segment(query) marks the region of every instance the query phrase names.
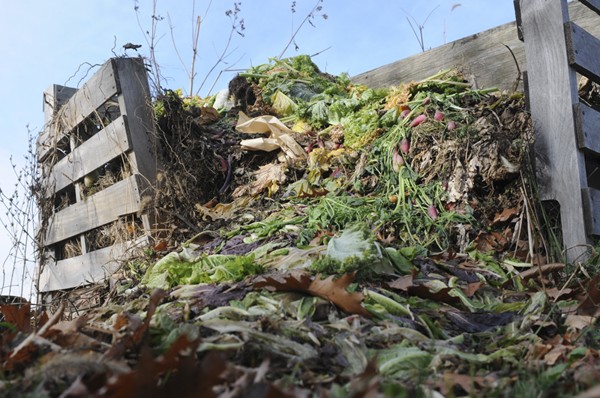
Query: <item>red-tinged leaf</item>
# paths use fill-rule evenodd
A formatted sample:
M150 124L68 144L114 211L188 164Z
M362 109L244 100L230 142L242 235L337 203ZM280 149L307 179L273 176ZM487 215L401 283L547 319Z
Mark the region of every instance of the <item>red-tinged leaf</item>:
M413 120L410 125L410 127L415 127L423 123L426 119L427 118L425 114L421 114L414 119Z
M17 332L28 333L32 332L32 316L29 302L24 304L6 304L0 305L0 311L4 316L4 321L9 323L14 326Z
M431 98L430 97L426 97L422 102L422 105L427 105L431 102Z
M438 121L442 121L444 119L445 115L444 113L438 110L435 112L434 119L434 120Z
M600 316L600 291L599 287L600 279L600 275L595 275L589 282L586 288L586 297L580 304L577 308L576 314L581 315L596 316Z

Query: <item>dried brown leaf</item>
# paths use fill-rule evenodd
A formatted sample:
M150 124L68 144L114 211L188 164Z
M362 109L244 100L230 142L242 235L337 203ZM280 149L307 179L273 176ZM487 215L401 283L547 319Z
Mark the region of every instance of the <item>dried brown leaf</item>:
M254 281L254 287L263 288L270 291L294 291L307 292L311 283L311 275L306 271L297 269L284 273L276 273L257 277Z
M321 279L319 275L311 282L308 291L317 296L327 299L346 312L361 315L366 317L370 317L370 313L361 305L364 297L362 293L358 292L351 293L347 291L348 286L354 281L354 274L348 273L336 279L333 275L325 279Z
M30 333L32 330L32 316L29 302L24 304L6 304L0 305L0 311L4 316L4 321L9 323L15 327L16 331L24 333Z
M163 356L155 357L149 348L143 350L139 362L139 368L110 380L108 384L97 393L96 397L108 397L119 398L140 397L157 398L166 396L189 397L215 397L212 387L220 381L221 376L227 365L219 352L209 352L200 362L196 356L196 349L200 340L189 340L186 335L181 335L171 346Z
M351 293L346 290L349 285L354 281L354 274L346 274L336 279L332 276L322 279L318 275L314 280L308 272L301 270L293 270L287 273L279 273L266 276L261 276L255 279L254 286L273 291L298 291L308 293L328 300L344 311L350 313L357 314L369 317L370 314L361 304L364 297L362 293L357 292Z
M576 313L579 315L600 316L600 288L599 290L600 275L595 275L589 282L586 288L586 297L580 304L577 309Z
M389 283L389 287L395 289L401 290L402 291L407 292L409 288L413 286L413 275L404 275Z
M505 208L501 213L497 213L494 218L490 226L494 226L501 223L504 223L519 215L520 211L520 207L513 207L511 208Z

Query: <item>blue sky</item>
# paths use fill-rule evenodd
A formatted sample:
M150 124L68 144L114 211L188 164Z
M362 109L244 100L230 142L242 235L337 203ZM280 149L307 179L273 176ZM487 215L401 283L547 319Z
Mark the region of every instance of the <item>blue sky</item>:
M12 155L19 163L27 149L27 125L34 134L43 129L42 92L53 83L76 87L83 83L90 66L102 64L115 53L123 55L122 45L129 42L142 45L138 54L149 55L144 33L151 28L152 0L54 0L4 0L0 20L0 81L3 93L0 109L0 189L11 192L14 182L8 157ZM513 0L442 0L436 1L414 0L323 0L323 10L313 20L316 27L306 24L297 36L298 52L291 46L284 56L321 53L313 59L321 69L332 74L348 73L352 76L415 54L421 50L406 17L423 27L425 48L432 48L494 27L514 20ZM241 0L239 17L244 19L245 38L234 34L226 64L219 65L207 80L210 87L219 71L228 68L243 69L266 62L271 57L279 55L302 20L315 5L318 0L296 0L296 13L291 12L291 0ZM165 19L158 21L156 55L167 88L188 88L189 81L174 49L174 41L187 66L191 60L193 15L193 0L156 0L158 15ZM225 45L231 25L224 11L233 8L233 1L213 0L207 13L207 0L196 0L195 10L202 18L197 63L198 73L196 87L217 60ZM5 258L9 244L4 232L0 230L0 263ZM215 90L225 87L234 74L224 73L215 86ZM137 14L134 10L136 3L139 7ZM320 14L328 14L326 21Z

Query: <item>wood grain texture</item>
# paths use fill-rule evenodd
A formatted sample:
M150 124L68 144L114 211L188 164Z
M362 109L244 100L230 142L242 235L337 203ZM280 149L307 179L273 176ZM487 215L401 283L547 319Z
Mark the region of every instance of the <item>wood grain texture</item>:
M600 0L580 0L580 2L587 6L587 7L598 14L600 14Z
M40 136L38 140L40 149L38 157L43 159L49 149L55 148L57 143L66 135L70 133L75 126L86 118L109 99L119 92L112 63L108 62L103 65L80 89L75 91L65 104L61 106L51 121L46 122L53 127L44 131Z
M134 155L131 160L134 173L138 172L146 177L149 181L153 182L156 175L156 157L153 150L154 146L152 141L155 136L153 117L151 109L151 100L146 71L141 59L133 58L114 58L113 62L119 78L118 81L121 93L118 100L122 114L127 116Z
M132 150L129 154L129 162L134 173L140 173L147 183L145 192L140 193L144 196L153 196L152 187L156 184L157 164L154 118L151 107L151 99L146 70L142 60L137 58L116 58L112 60L119 77L118 81L120 88L119 104L122 114L127 116L129 121L129 131L131 140ZM156 224L158 223L153 214L142 214L142 221L145 231L151 231L157 229Z
M141 210L141 197L140 193L146 185L145 179L138 175L133 175L93 195L82 202L76 203L56 213L50 221L44 245L48 246L96 228L114 221L121 216L135 213Z
M516 58L522 72L527 69L524 45L519 39L515 21L441 46L430 50L357 75L351 79L355 82L373 87L386 87L412 81L419 81L435 74L441 70L457 67L465 73L466 77L476 82L479 88L496 87L503 90L511 90L517 78L517 69L511 53L505 46L509 46ZM600 26L599 17L578 1L572 1L568 6L570 16L578 25L592 34L600 37ZM518 89L523 89L521 84Z
M575 127L577 136L578 148L597 155L600 155L600 136L598 133L600 130L600 112L580 102L579 102L574 105Z
M51 150L55 148L56 141L55 138L55 125L52 123L54 114L59 110L61 106L65 103L76 93L77 89L59 85L52 85L44 91L43 95L44 129L37 138L36 147L36 155L39 162L45 161Z
M59 120L61 131L66 134L70 132L75 126L85 119L109 99L119 93L114 67L111 62L107 62L80 88L60 110L57 116Z
M116 271L121 265L122 261L129 257L132 250L147 243L145 237L136 241L118 244L82 255L63 260L57 262L50 260L45 262L40 274L40 292L48 292L58 290L69 289L100 282L104 280Z
M567 46L569 62L577 72L589 78L596 83L600 83L600 63L598 62L600 51L600 40L573 22L570 22L565 25L565 34L567 42Z
M132 148L127 128L127 120L125 115L120 117L93 136L88 140L76 148L68 155L59 161L52 169L48 178L48 188L45 192L47 198L105 164L120 155L126 156L123 154Z
M585 217L583 207L582 190L587 188L584 154L578 148L575 130L573 107L578 101L576 73L569 65L564 30L564 25L569 19L566 0L555 1L535 0L520 0L520 8L525 50L527 57L528 94L531 113L536 132L535 150L537 179L542 200L557 200L560 206L564 245L567 249L567 259L571 261L580 258L585 251L585 245L591 242L587 234Z
M588 221L586 224L588 234L593 235L600 236L600 191L596 189L590 188L585 188L582 193L583 201L583 207L585 216Z

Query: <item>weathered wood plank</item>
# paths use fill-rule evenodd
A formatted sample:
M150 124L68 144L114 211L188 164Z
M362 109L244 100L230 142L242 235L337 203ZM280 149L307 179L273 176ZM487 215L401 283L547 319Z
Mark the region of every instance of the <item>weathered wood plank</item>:
M598 14L600 14L600 0L580 0L581 4L582 3L592 10Z
M148 191L140 193L144 196L152 196L151 188L155 185L157 169L156 142L156 135L153 114L151 108L151 98L146 69L141 59L135 58L117 58L113 60L117 73L122 94L119 97L119 105L122 113L128 117L130 136L133 150L129 154L129 161L133 172L142 174L147 182ZM143 214L142 219L144 229L148 231L155 230L157 221L152 214Z
M565 25L565 34L567 42L567 47L569 62L575 69L576 71L597 83L600 83L600 64L598 60L600 52L600 40L577 25L572 22L570 22Z
M43 162L49 154L50 150L54 148L57 141L54 139L55 131L55 125L52 123L54 115L62 105L68 101L75 93L77 89L69 87L57 85L52 85L44 91L43 95L44 129L37 138L36 147L37 158L39 162Z
M373 87L386 87L412 81L419 81L451 67L462 69L466 76L473 79L479 88L497 87L501 89L511 90L517 78L517 69L511 54L505 46L509 46L516 58L521 70L525 71L527 67L523 43L519 40L515 22L512 22L444 45L427 51L357 75L351 79L355 82ZM590 13L588 8L576 0L568 4L569 14L572 20L584 29L596 36L600 36L600 25L598 15Z
M82 255L59 261L58 262L50 261L45 262L40 274L39 280L40 292L46 292L73 288L100 282L118 270L122 263L128 256L132 249L147 243L147 238L142 238L133 242L129 242L118 244Z
M122 95L119 96L119 103L122 114L128 117L130 135L135 156L132 160L133 173L138 172L143 175L150 181L154 181L156 174L156 157L154 153L154 146L151 140L155 138L153 116L151 110L151 99L146 70L141 59L135 58L117 58L112 60L116 69Z
M78 90L74 93L66 103L61 107L54 120L49 123L55 124L54 129L45 133L40 136L39 141L40 146L46 151L52 148L79 123L86 118L99 107L109 99L119 92L119 88L117 82L114 71L114 67L112 62L107 62Z
M56 213L50 221L44 244L48 246L101 226L116 220L120 216L135 213L141 210L141 198L140 191L146 187L146 181L139 175L133 175L93 195L82 202L76 203Z
M355 82L373 87L383 87L395 85L405 82L418 81L433 75L442 70L455 67L459 69L479 87L492 87L496 86L502 89L511 89L519 76L515 62L506 46L514 52L520 64L520 68L523 69L524 52L523 47L517 36L515 22L464 38L393 63L358 75L351 79Z
M45 193L47 197L80 179L92 171L95 170L116 157L131 149L131 144L128 132L126 115L120 117L93 136L88 140L76 148L66 157L60 160L53 168L47 180L48 184L48 188Z
M591 235L600 236L600 191L596 189L590 188L586 188L582 190L583 204L583 210L587 220L586 225L586 229L587 233Z
M535 0L520 0L520 6L525 49L527 56L528 95L532 118L536 131L536 140L534 148L536 157L536 174L542 200L557 200L560 206L564 245L567 249L567 260L573 261L585 253L586 249L582 246L591 242L587 234L583 208L582 189L587 188L587 179L583 152L578 150L574 124L573 106L578 100L576 73L568 64L564 27L569 18L566 0L555 1Z
M600 136L598 133L600 130L600 112L580 102L574 105L575 127L577 136L578 148L590 152L600 155Z

